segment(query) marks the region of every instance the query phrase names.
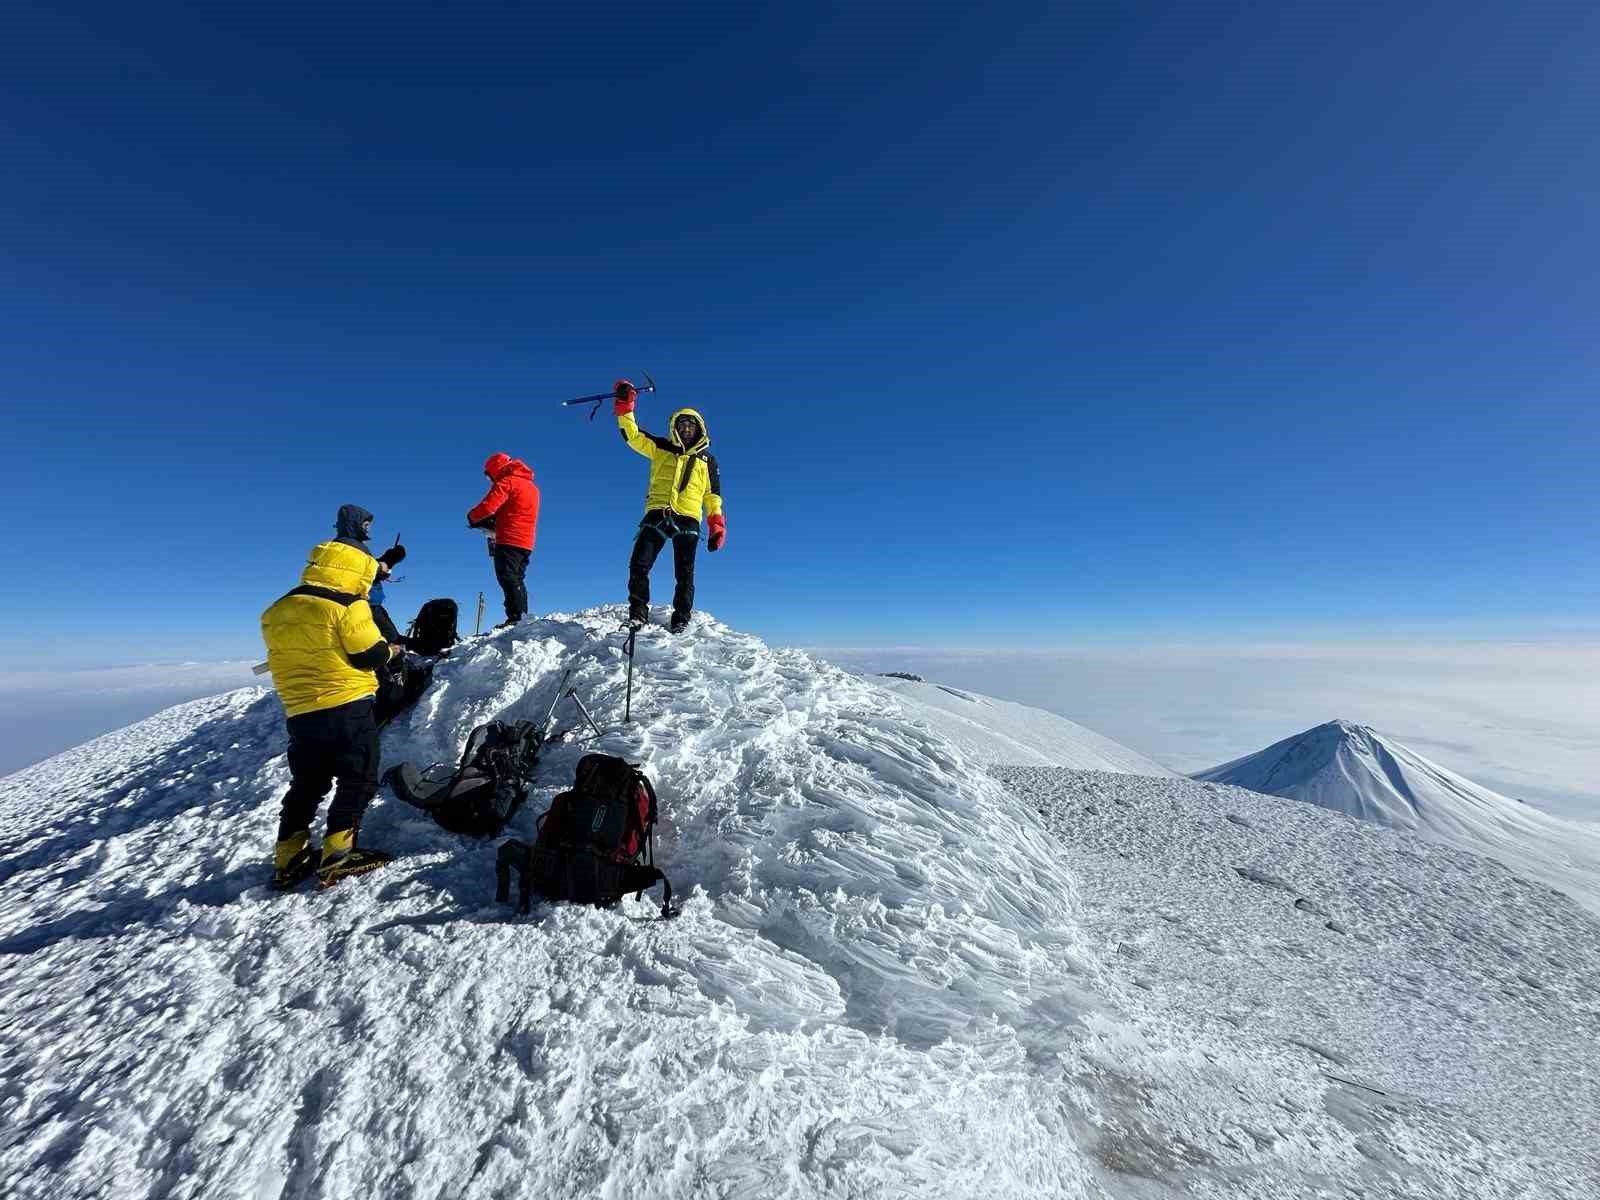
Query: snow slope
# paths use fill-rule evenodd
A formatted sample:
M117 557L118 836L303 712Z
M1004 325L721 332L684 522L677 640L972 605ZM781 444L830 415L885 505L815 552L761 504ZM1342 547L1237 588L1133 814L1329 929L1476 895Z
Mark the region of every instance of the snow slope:
M1195 778L1303 801L1495 858L1525 876L1560 889L1596 913L1600 913L1600 828L1558 818L1487 789L1438 765L1371 728L1335 720L1275 744L1254 754L1197 774Z
M1131 749L1071 721L1046 711L924 681L882 675L873 681L897 695L914 714L972 758L984 763L1069 767L1177 779L1177 774Z
M1283 799L1225 786L1041 768L995 768L994 773L1058 835L1086 902L1081 919L1090 941L1113 952L1114 971L1137 986L1146 1019L1253 1046L1287 1047L1316 1065L1335 1085L1323 1104L1357 1134L1363 1155L1385 1156L1370 1132L1394 1121L1436 1125L1462 1175L1456 1188L1416 1193L1467 1198L1497 1196L1511 1172L1493 1160L1504 1152L1523 1155L1529 1197L1600 1196L1600 1054L1600 924L1557 892L1525 881L1494 861ZM1241 1139L1274 1141L1283 1135L1275 1123L1232 1130ZM1158 1101L1145 1119L1165 1115Z
M590 745L571 740L550 748L536 798L510 831L523 836L588 748L625 754L648 765L663 799L659 861L688 899L680 921L659 923L649 902L609 912L548 905L521 919L493 903L493 842L448 834L386 796L369 812L363 839L403 855L387 870L327 892L275 896L264 887L278 801L287 782L281 708L256 688L185 705L0 782L0 1171L14 1197L1064 1196L1068 1197L1583 1196L1543 1158L1489 1129L1466 1138L1432 1107L1355 1120L1321 1060L1292 1044L1244 1038L1147 993L1098 934L1071 863L1039 815L884 688L700 618L687 636L641 635L635 725L616 729L624 685L617 608L529 622L460 647L421 704L385 735L385 761L452 759L472 727L492 717L541 716L566 671L610 732Z

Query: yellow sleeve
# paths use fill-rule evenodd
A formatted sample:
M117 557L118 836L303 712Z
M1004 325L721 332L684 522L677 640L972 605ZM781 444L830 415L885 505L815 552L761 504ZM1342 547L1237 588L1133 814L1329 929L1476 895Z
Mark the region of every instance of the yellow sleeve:
M704 503L705 512L708 517L721 515L723 511L722 485L719 465L716 459L708 455L706 464L708 476L707 485L707 493Z
M653 460L657 450L652 440L639 429L634 414L630 412L618 415L617 422L624 440L634 451Z
M361 598L348 606L338 625L338 632L341 645L347 657L353 660L365 657L377 657L370 653L379 646L383 646L383 661L387 661L388 651L384 636L375 623L369 602Z

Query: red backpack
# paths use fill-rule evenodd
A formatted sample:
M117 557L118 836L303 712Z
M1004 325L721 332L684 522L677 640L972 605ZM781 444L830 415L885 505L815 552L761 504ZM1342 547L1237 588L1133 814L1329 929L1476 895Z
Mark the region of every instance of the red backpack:
M507 842L500 850L497 863L498 899L503 902L509 898L509 875L514 868L521 876L520 911L528 912L535 891L549 900L591 904L606 908L616 904L628 893L642 893L659 881L664 885L663 918L675 916L670 882L653 864L653 833L659 806L651 781L634 765L614 756L586 755L577 765L574 789L558 795L540 821L537 842L532 846L520 841Z

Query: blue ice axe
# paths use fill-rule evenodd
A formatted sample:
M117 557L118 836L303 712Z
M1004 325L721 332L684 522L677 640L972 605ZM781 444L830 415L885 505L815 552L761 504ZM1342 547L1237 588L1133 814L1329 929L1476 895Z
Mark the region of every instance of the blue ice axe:
M593 404L589 419L593 421L602 403L615 398L614 390L598 394L573 399L562 402L564 407L581 406L587 404ZM636 389L641 393L653 393L656 389L656 385L648 372L643 372L647 384Z

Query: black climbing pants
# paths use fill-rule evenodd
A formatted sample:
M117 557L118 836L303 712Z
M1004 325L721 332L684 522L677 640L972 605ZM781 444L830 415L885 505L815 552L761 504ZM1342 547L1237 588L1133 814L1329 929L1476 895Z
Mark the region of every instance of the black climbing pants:
M324 797L337 780L337 789L327 815L328 834L356 828L377 790L380 760L379 735L374 713L374 700L369 698L287 719L289 736L288 761L293 781L282 803L278 840L308 830Z
M531 554L529 549L496 544L493 557L496 578L504 592L504 604L507 621L519 621L528 613L528 598L525 583L525 577Z
M699 522L667 510L651 510L640 524L630 560L629 590L630 618L647 622L650 597L649 574L659 554L669 540L673 543L676 586L673 601L673 619L687 620L692 612L695 594L695 565L700 532Z

